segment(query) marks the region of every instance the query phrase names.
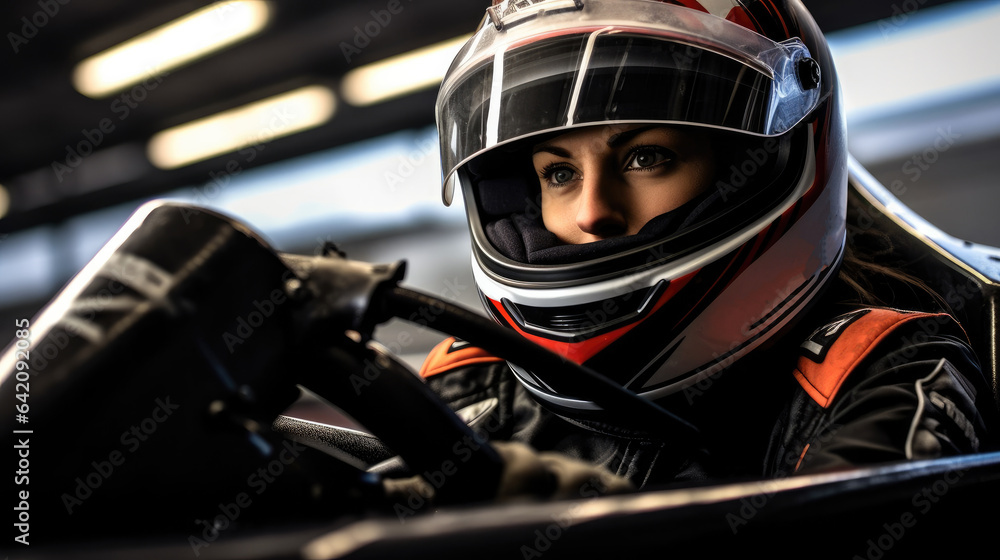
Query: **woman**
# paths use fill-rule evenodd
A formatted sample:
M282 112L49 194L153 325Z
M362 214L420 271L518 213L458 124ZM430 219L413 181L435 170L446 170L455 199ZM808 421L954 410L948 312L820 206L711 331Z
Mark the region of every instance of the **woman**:
M980 450L990 438L983 417L993 414L992 396L960 326L911 278L860 260L866 231L848 241L845 130L835 70L824 37L800 2L596 0L498 3L456 59L441 87L437 109L447 202L461 189L472 233L475 278L486 310L501 324L661 405L698 431L695 446L661 426L640 425L551 380L544 371L526 371L450 339L434 350L420 373L453 407L491 418L490 438L516 442L520 459L542 450L543 464L559 456L603 468L637 486L738 476L776 476L903 459L928 458ZM915 291L922 309L910 311L869 305L878 294L862 288L875 271L885 287Z

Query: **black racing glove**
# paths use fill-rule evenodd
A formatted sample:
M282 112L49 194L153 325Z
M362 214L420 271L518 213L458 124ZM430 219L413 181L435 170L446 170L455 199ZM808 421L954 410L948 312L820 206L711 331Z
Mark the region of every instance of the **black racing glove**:
M633 483L598 466L555 452L538 452L524 443L497 441L491 443L504 461L504 468L495 498L499 502L525 501L547 499L571 499L634 491ZM434 503L434 488L420 476L397 479L384 479L383 484L389 501L402 503L417 495L429 505Z

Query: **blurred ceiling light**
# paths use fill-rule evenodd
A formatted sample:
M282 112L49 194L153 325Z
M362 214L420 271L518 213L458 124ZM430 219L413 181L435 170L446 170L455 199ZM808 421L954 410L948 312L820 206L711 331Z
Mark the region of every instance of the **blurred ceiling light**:
M9 210L10 204L10 199L9 194L6 188L2 185L0 185L0 218L5 216Z
M342 93L345 100L355 106L363 106L370 105L422 89L435 86L439 84L458 50L468 40L471 34L432 45L355 69L345 75L342 87Z
M336 99L333 91L324 86L314 85L304 87L276 96L235 108L162 131L153 136L147 147L147 155L152 163L162 169L171 169L250 146L257 146L278 138L321 125L332 117L336 108Z
M205 56L259 32L265 27L270 15L268 4L262 0L241 0L230 2L219 2L193 12L183 17L144 33L84 60L74 70L73 82L77 90L90 97L102 97Z

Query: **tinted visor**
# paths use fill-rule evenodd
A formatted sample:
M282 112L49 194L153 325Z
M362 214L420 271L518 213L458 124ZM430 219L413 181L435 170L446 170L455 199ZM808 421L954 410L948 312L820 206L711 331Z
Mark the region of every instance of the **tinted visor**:
M812 111L819 102L819 88L802 86L796 67L810 53L797 38L779 44L734 24L719 20L735 46L700 46L677 39L679 31L660 30L621 25L597 27L578 25L570 29L552 30L532 36L514 34L490 39L477 34L460 54L439 92L438 121L445 178L445 202L450 202L455 169L480 153L498 145L543 132L603 123L650 122L699 125L771 137L786 132Z

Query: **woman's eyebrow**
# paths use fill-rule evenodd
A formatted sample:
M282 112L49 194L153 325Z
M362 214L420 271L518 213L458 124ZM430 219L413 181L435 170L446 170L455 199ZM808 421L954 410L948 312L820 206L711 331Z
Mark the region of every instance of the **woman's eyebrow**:
M536 154L540 152L546 152L550 153L559 157L568 158L572 157L569 151L561 147L543 144L533 147L532 155Z
M663 125L657 124L651 124L611 135L606 142L608 147L615 148L628 142L636 136L652 129L663 128ZM550 153L559 157L563 157L567 158L571 157L571 153L564 148L543 143L534 147L532 151L532 155L542 152Z
M656 125L655 124L641 127L615 134L608 138L607 145L612 148L617 147L629 141L636 136L649 130L662 127L662 125Z

